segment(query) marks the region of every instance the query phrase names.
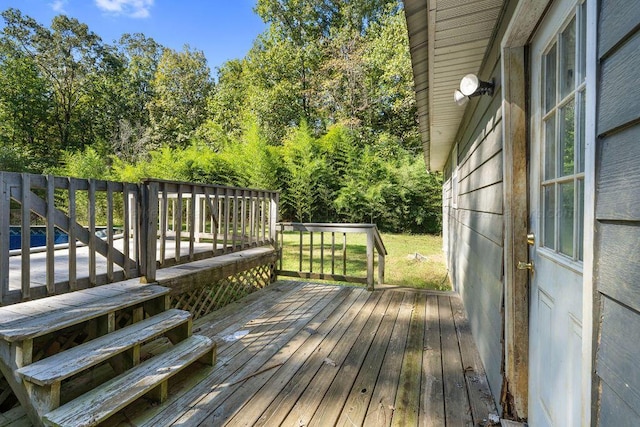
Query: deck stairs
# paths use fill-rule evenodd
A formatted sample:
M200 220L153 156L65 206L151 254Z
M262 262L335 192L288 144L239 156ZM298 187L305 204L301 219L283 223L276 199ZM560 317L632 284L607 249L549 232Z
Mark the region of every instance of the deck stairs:
M168 382L171 377L196 361L211 365L215 364L216 344L207 337L192 334L192 319L189 312L169 308L169 289L155 284L140 284L138 279L126 281L82 290L18 304L0 307L0 370L35 426L92 426L98 424L143 395L162 403L168 396ZM172 344L167 350L159 354L141 356L142 345L157 339L168 339Z

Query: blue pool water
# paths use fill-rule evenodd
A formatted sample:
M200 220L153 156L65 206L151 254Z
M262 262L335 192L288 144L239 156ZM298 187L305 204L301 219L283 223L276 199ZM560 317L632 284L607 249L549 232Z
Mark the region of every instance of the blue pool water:
M30 229L30 248L46 246L46 227L42 226L32 226ZM19 249L21 248L21 227L17 226L10 226L10 250ZM68 243L68 235L60 229L55 228L55 233L54 244Z

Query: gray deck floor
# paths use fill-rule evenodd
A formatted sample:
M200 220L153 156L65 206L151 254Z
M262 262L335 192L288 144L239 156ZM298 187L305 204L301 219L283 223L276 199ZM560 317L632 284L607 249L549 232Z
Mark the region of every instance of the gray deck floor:
M488 425L497 420L496 410L460 299L457 295L450 293L387 288L369 292L362 288L288 281L280 281L195 322L193 332L213 337L218 343L218 360L214 368L197 364L180 374L170 383L169 400L160 406L141 398L104 423L109 426L456 426ZM0 416L0 425L25 426L31 425L20 407ZM169 344L161 340L147 346L143 352L154 353Z
M486 425L489 419L495 420L496 411L459 297L450 293L389 289L367 292L364 288L281 281L196 322L193 332L213 337L218 343L218 362L213 368L200 366L180 377L171 385L169 401L157 407L141 399L108 421L108 425L137 426L255 426L343 426L446 426Z

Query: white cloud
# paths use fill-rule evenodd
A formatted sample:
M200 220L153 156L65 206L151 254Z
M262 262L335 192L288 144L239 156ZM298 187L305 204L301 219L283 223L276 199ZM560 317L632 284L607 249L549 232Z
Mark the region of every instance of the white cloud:
M56 12L63 13L65 13L64 7L67 2L67 0L54 0L50 5L52 9Z
M134 18L146 18L150 14L149 9L153 6L154 0L95 0L97 7L106 12L116 15L123 15Z

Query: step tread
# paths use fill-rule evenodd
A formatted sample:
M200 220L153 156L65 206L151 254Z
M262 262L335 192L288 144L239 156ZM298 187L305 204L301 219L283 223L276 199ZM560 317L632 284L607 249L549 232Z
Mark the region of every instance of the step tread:
M150 359L68 403L50 412L43 417L45 423L55 426L91 426L99 423L157 386L196 360L202 357L214 347L214 343L209 337L193 335L165 352Z
M63 294L0 308L0 338L10 342L35 338L100 316L115 311L168 294L170 289L159 285L134 283L127 281Z
M171 309L159 314L110 333L75 347L16 370L24 379L41 386L63 380L127 350L138 344L161 335L165 332L170 330L189 321L191 314L187 311L175 309Z

